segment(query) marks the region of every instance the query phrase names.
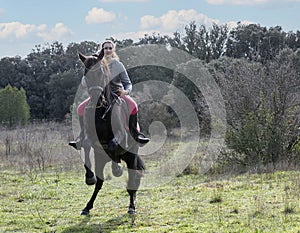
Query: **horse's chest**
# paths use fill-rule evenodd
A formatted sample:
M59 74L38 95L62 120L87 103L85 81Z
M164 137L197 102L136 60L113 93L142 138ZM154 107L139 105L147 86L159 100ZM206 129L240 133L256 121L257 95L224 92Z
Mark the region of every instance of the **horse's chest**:
M112 125L111 122L110 117L109 115L103 119L98 115L98 117L95 118L95 122L96 130L98 137L100 141L108 141L112 139L113 137Z

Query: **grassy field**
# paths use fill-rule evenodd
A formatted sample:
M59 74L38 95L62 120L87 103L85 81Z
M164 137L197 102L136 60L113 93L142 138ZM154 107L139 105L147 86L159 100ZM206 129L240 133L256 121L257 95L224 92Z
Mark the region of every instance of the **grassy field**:
M300 233L300 172L277 172L265 174L250 174L223 179L214 179L198 175L189 175L176 178L170 183L160 187L139 191L137 199L137 213L133 218L127 215L128 197L126 191L122 189L117 189L106 182L96 201L90 217L80 216L80 212L91 195L93 188L85 185L83 169L74 169L68 172L56 170L49 169L34 176L12 170L2 169L0 175L1 180L0 197L1 210L0 215L0 232L58 232L65 233L84 232L88 233L97 232L246 232L283 232Z
M83 163L77 151L67 146L68 141L73 137L70 125L64 125L53 123L43 123L12 130L1 130L0 139L0 233L19 232L25 233L40 232L72 233L119 232L212 232L220 233L225 232L268 232L272 233L277 232L300 233L300 171L279 171L260 174L247 174L236 176L226 171L226 177L214 175L204 176L197 173L196 163L191 171L195 170L195 175L185 175L177 177L167 183L151 189L141 189L137 195L137 214L133 217L128 216L127 209L129 202L129 198L125 189L119 189L110 181L105 182L97 198L90 217L80 216L81 211L92 194L93 188L85 185ZM149 158L145 158L148 168L167 156L176 146L176 142L164 147Z

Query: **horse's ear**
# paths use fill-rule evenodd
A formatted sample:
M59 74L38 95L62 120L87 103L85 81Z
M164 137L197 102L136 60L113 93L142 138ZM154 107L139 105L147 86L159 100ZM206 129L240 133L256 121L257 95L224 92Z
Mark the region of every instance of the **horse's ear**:
M101 60L103 59L104 55L104 49L102 48L99 53L98 55L98 59Z
M84 63L86 59L86 58L83 54L79 52L78 55L79 59Z

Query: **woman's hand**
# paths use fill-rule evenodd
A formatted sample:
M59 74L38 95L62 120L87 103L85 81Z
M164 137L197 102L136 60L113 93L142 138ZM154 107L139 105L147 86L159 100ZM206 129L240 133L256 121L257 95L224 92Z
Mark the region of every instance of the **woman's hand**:
M121 88L119 88L117 92L117 94L121 97L126 96L124 95L128 95L128 91L125 90Z

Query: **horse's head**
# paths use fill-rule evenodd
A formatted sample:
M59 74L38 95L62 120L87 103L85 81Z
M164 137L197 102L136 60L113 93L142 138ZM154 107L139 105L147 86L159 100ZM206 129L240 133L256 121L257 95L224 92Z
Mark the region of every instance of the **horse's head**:
M103 48L99 54L87 56L80 53L78 54L80 59L84 65L85 66L84 75L83 79L87 87L91 102L94 104L97 104L98 100L106 85L106 77L104 65L100 62L103 58L104 54Z

